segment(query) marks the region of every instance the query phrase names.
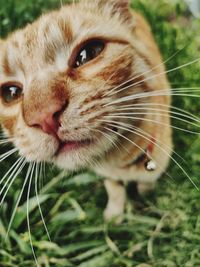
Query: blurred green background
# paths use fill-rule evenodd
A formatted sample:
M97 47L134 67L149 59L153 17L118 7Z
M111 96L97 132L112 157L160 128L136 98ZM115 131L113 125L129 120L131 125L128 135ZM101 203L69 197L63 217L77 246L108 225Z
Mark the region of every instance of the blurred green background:
M125 220L121 225L109 224L104 224L102 213L107 201L102 178L86 171L78 174L74 174L68 177L51 166L46 167L44 183L39 199L52 241L49 243L40 215L33 189L30 202L30 219L32 238L39 265L46 267L52 266L107 267L151 267L176 267L200 267L200 193L183 173L177 165L172 163L168 171L171 177L164 175L157 185L155 192L143 197L135 196L133 202L133 194L130 186L129 190L130 198L126 208ZM193 18L182 0L132 0L132 7L140 11L150 23L165 60L180 50L172 59L167 62L167 69L171 69L192 61L200 56L200 21ZM4 267L11 266L31 267L35 265L30 245L26 215L26 194L23 194L19 207L8 238L4 241L9 222L24 180L26 169L17 179L11 188L0 210L0 266ZM56 0L0 0L0 36L4 37L15 29L31 22L42 13L49 9L59 7L61 2ZM200 140L199 135L190 134L174 129L174 150L184 158L185 162L173 155L177 161L185 168L193 181L200 187ZM168 74L172 88L183 88L200 87L200 62L191 65ZM173 100L173 105L199 116L200 109L199 98L175 96ZM1 178L17 159L17 155L0 163L0 170ZM200 131L187 123L182 123L173 119L173 125L190 130ZM9 149L5 146L0 146L1 154ZM195 94L200 94L198 90Z

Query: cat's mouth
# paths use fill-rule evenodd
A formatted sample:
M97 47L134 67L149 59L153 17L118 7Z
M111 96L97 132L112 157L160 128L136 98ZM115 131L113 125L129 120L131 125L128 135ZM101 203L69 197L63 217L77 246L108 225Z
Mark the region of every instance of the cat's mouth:
M75 150L79 150L80 149L88 146L92 144L93 142L94 141L90 139L87 139L83 140L77 140L79 141L75 140L62 142L61 141L59 147L55 154L55 156L57 156L64 153L70 152Z

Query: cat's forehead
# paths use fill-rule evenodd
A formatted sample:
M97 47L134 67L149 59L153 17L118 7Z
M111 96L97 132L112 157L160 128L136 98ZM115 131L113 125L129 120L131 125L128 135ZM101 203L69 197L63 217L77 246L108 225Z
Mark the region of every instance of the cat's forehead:
M25 27L25 29L17 31L7 39L0 55L1 66L0 75L4 74L9 75L16 72L27 73L31 73L47 67L57 66L60 68L59 71L63 71L67 67L67 63L72 53L73 49L87 39L100 37L110 39L118 39L125 40L129 38L128 31L124 31L122 26L117 19L107 16L97 9L90 9L79 6L67 6L58 11L54 11L41 17L35 22Z

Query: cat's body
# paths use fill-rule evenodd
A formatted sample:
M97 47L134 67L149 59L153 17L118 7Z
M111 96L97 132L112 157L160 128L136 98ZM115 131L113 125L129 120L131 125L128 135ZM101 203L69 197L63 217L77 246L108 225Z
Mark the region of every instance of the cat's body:
M89 168L108 179L105 184L109 195L109 201L105 216L109 218L123 212L126 196L124 187L121 182L136 181L141 192L152 188L155 182L166 169L171 152L171 131L169 115L170 91L161 57L148 25L141 16L129 10L128 1L113 0L109 2L100 0L96 1L85 1L67 6L58 11L43 16L38 21L15 33L6 40L0 43L0 84L1 88L0 109L0 117L3 128L8 136L12 136L15 145L27 160L39 162L43 161L52 162L62 168L69 170L76 170L82 168ZM153 171L148 171L144 166L149 163L157 165ZM149 91L149 97L145 96Z

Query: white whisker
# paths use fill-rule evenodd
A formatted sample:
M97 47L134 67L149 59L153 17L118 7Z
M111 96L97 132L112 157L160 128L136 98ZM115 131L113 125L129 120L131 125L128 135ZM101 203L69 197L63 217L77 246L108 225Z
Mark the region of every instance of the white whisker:
M109 92L105 94L105 96L109 95L113 95L111 93L117 89L122 87L123 85L127 85L126 84L131 82L139 78L144 76L144 75L149 73L158 68L164 64L165 64L173 58L185 48L183 48L177 51L171 56L166 60L163 62L159 64L147 71L142 73L135 76L134 76L128 80L124 82L119 85L118 85L110 91Z
M40 165L40 169L38 172L38 165L36 165L35 180L35 192L38 206L42 221L46 232L49 240L51 243L51 238L46 224L45 221L41 207L38 195L38 176L42 174L41 172L42 170L42 162Z
M19 150L16 148L14 148L5 153L0 156L0 162L4 161L4 160Z
M146 112L123 112L113 113L109 114L112 116L113 115L117 115L121 116L126 115L130 116L135 115L133 116L140 115L157 115L155 116L159 115L162 119L162 117L169 117L176 120L187 123L189 125L191 125L195 127L200 127L200 125L197 124L189 121L185 119L172 115L171 116L170 111L168 115L168 111L161 110L157 109L146 109ZM154 112L150 112L149 110L156 111ZM180 116L183 114L179 114ZM192 118L186 117L190 119ZM199 123L200 121L200 120L198 121ZM184 114L183 116L185 117ZM159 112L156 112L157 111Z
M8 185L8 186L0 202L0 206L2 205L10 188L14 182L18 175L22 170L24 167L26 163L26 162L23 157L22 157L19 163L14 170L5 183L3 187L0 192L0 197L7 185ZM20 165L21 163L21 167ZM16 174L15 172L16 170ZM9 183L9 186L8 184Z
M106 129L108 131L112 132L126 140L138 148L142 153L146 154L146 151L136 143L122 134L118 132L116 132L111 129L107 127L104 127L104 129ZM165 172L167 171L161 167L159 163L158 165L158 162L150 155L149 154L150 159L157 163L157 164L161 171L167 175L167 176L173 180L174 180L173 177L169 176L171 175L167 173L169 172ZM113 127L113 125L109 125L112 127Z
M2 179L1 177L0 184L1 185L9 174L15 167L22 158L21 156L11 167L6 173L3 177Z
M183 111L182 113L171 110L158 108L152 108L147 106L143 107L136 107L138 106L134 107L135 106L131 107L121 108L121 107L116 109L116 111L130 111L128 112L132 111L132 110L137 112L138 110L141 111L139 110L145 111L143 110L148 111L156 111L164 113L172 114L180 116L188 119L193 120L197 122L200 122L200 118L199 118L195 116L190 116L186 114L185 115Z
M117 146L115 141L111 139L111 137L107 134L100 130L96 129L90 129L93 131L101 133L104 137L110 141L114 146L116 146L117 149L119 149L118 146Z
M188 63L186 63L182 65L166 71L162 72L159 73L154 75L141 80L141 81L134 83L131 85L123 88L116 91L115 92L116 88L114 88L109 92L112 92L108 95L111 95L116 94L122 91L127 89L128 88L133 87L133 88L142 83L146 81L148 81L160 76L166 74L170 73L183 68L191 65L196 63L200 61L200 58L198 58ZM117 88L121 87L122 86L118 85ZM113 91L114 89L114 93Z
M153 123L158 124L164 126L169 126L167 125L169 124L158 121L142 117L126 116L119 115L121 116L115 115L109 115L105 116L105 118L118 119L125 119L136 120L134 121L140 120ZM198 132L192 131L185 129L172 125L171 126L171 127L177 130L178 130L192 134L199 135L200 135L200 133Z
M191 94L189 93L187 94L185 90L179 90L177 89L173 91L173 89L165 89L161 90L157 90L155 91L138 93L127 96L122 97L118 99L108 102L110 103L104 104L104 107L114 105L112 104L117 104L133 100L136 100L151 97L168 96L185 96L189 97L200 98L200 95ZM197 91L196 89L195 91Z
M155 137L149 134L138 127L132 125L127 123L116 121L103 120L103 122L110 124L110 123L118 125L127 127L127 128L141 132L142 134L147 136L148 138L149 136L149 140L153 143L153 141L152 141ZM164 147L169 150L173 150L171 151L183 161L187 164L186 160L178 154L178 153L162 142L156 137L156 142L160 145Z
M46 164L47 163L43 162L43 169L42 182L42 188L43 186L45 181L46 173Z
M137 103L133 104L129 104L120 106L119 111L122 108L135 108L137 109L139 107L143 107L145 109L149 107L149 106L152 107L152 106L159 107L163 107L171 110L168 111L171 113L173 112L175 114L173 110L179 111L177 113L177 114L181 114L182 116L184 115L188 116L188 118L192 119L198 122L200 121L200 118L189 112L184 110L185 109L178 108L174 106L170 105L161 104L157 103Z
M28 186L27 197L27 223L29 236L30 244L34 259L35 260L36 266L39 266L35 252L33 244L31 232L30 225L29 208L29 202L31 187L32 182L33 178L33 174L34 174L35 167L37 163L33 162L32 164L31 162L31 168L32 168L29 182Z
M119 145L129 153L129 151L125 148L127 147L125 147L121 144L119 143L118 145L118 140L115 140L115 141L111 139L110 135L100 130L96 129L91 129L91 130L101 133L106 139L110 141L110 143L111 143L118 149L119 153L120 151Z
M20 202L25 189L25 187L28 181L31 170L31 165L29 165L25 179L25 180L22 187L21 191L19 195L14 209L9 223L8 229L6 234L6 238L4 239L7 239L9 233L14 219L15 217L16 212Z
M199 191L199 189L195 182L192 179L185 170L171 155L165 150L160 146L154 142L154 144L166 154L180 169L186 176L198 191ZM138 133L127 128L126 127L118 126L118 128L129 132L140 136L144 138L144 136L139 133ZM152 142L150 139L146 139L148 140ZM110 126L113 126L111 123Z
M1 139L0 141L0 145L11 143L14 139L9 138L11 139L6 138L5 139Z

